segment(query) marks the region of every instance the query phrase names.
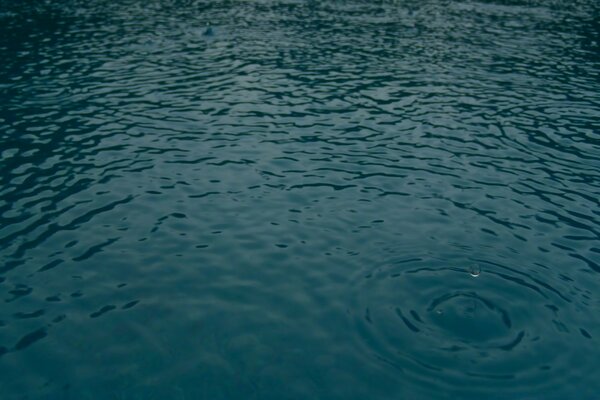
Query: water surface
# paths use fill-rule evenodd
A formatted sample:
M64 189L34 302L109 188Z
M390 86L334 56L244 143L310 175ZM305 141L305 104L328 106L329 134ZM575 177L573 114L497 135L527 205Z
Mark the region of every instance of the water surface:
M102 0L0 1L0 302L0 398L10 399L594 399L600 392L600 138L600 6L596 0L399 1L216 1Z

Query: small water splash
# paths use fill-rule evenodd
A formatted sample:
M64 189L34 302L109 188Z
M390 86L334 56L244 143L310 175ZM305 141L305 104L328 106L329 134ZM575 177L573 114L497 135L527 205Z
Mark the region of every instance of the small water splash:
M471 276L476 278L480 276L481 272L481 267L478 265L480 264L473 264L469 266L469 273Z
M214 31L210 23L206 23L206 25L205 29L203 33L203 36L213 36L214 32Z

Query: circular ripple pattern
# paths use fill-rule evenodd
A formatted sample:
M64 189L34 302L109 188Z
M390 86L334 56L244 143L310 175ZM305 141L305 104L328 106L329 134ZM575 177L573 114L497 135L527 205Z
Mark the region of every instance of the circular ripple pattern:
M429 254L390 262L356 277L354 311L358 344L366 354L386 366L397 369L423 385L444 386L449 393L467 395L470 389L487 398L495 398L499 385L505 385L500 396L533 396L537 393L545 393L552 398L560 398L590 379L585 376L590 367L586 360L586 346L574 349L568 342L585 336L585 330L570 332L568 327L585 324L590 315L582 316L588 294L575 291L553 281L546 271L520 264L505 265L483 259L473 259ZM574 357L582 361L573 365ZM473 277L473 269L481 272Z

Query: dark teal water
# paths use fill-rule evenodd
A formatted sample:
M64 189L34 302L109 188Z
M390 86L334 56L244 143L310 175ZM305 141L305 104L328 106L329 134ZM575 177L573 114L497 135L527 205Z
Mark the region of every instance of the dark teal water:
M316 1L0 0L0 399L597 399L600 394L600 5L596 0L466 1Z

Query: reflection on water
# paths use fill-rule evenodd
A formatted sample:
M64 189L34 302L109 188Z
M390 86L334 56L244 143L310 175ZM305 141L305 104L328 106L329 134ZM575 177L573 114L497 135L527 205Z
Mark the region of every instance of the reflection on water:
M599 366L600 210L600 7L596 1L270 1L0 1L0 299L0 392L3 398L135 398L280 399L499 398L592 399L600 390L595 373Z

